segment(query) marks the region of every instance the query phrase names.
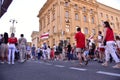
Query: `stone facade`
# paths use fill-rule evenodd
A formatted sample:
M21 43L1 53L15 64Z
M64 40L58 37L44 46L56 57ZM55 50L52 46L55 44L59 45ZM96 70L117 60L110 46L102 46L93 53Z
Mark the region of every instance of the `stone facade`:
M38 16L39 20L39 36L47 32L49 32L49 38L44 40L39 39L39 40L38 44L40 45L45 41L51 46L53 46L53 44L58 44L60 40L66 40L70 42L71 44L74 43L75 43L74 36L77 27L81 27L82 31L86 36L86 38L91 37L89 36L93 35L97 36L99 30L102 31L103 31L103 29L102 25L103 21L109 21L112 27L113 28L116 35L119 34L120 34L120 29L119 31L120 25L120 10L115 9L108 6L104 5L100 3L95 0L47 0L47 1L44 5L39 12Z
M34 43L36 48L37 47L39 46L39 32L37 31L33 31L31 35L32 39L32 43L31 43L28 45L33 46Z

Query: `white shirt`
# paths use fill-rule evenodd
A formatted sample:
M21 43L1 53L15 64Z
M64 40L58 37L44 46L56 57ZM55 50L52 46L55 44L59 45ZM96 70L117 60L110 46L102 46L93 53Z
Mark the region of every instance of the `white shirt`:
M98 47L101 47L102 43L101 45L102 37L103 36L98 35L98 39L99 43L98 41Z

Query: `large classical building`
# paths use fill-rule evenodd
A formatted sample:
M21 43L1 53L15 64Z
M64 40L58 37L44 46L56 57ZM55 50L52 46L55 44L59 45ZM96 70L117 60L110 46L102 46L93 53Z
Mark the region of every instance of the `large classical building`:
M74 36L77 27L81 27L82 31L86 36L86 38L90 37L91 35L95 35L96 37L98 30L103 31L103 25L102 27L103 21L109 21L111 26L113 29L116 35L120 34L120 10L118 10L100 3L95 0L47 0L46 2L39 12L38 16L39 20L39 36L41 36L41 35L45 33L49 33L49 38L47 39L40 39L40 37L39 37L39 41L38 44L40 45L45 41L51 46L54 44L58 44L60 40L68 41L72 44L73 43L75 43Z

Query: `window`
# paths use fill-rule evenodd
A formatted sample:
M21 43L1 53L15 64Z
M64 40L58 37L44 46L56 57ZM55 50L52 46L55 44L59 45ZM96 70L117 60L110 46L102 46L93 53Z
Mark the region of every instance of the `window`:
M84 13L86 11L86 7L83 7L82 11L83 10Z
M86 34L88 34L88 28L85 27L84 32Z
M111 20L113 20L113 16L111 16Z
M42 19L40 22L40 32L42 29Z
M94 17L92 17L91 22L92 20L92 24L94 24Z
M106 14L106 18L108 18L108 14Z
M48 24L50 24L50 18L48 16Z
M69 13L70 12L66 11L65 16L68 20L69 17Z
M46 26L46 22L44 17L44 26Z
M103 19L102 21L101 19L101 25L105 24L104 23Z
M115 28L115 24L111 22L110 24L112 28Z
M55 13L53 13L53 20L55 20Z
M54 25L53 28L53 33L56 33L56 29Z
M66 25L66 32L69 32L70 30L70 25Z
M118 18L116 16L116 21L118 21Z
M78 9L78 5L76 4L75 3L74 7L77 11Z
M103 17L103 13L100 13L101 17Z
M50 34L50 30L48 30L49 35Z
M69 3L67 2L65 2L65 6L68 7L69 5Z
M52 43L53 43L54 46L55 42L55 40L54 38Z
M96 33L95 29L92 29L92 33L95 34L96 34Z
M84 14L84 22L87 22L87 18Z
M90 9L90 14L94 13L93 12L93 9Z
M50 24L50 15L49 11L47 16L48 22L47 20L48 23L46 24Z
M75 20L78 20L79 18L78 13L75 13Z

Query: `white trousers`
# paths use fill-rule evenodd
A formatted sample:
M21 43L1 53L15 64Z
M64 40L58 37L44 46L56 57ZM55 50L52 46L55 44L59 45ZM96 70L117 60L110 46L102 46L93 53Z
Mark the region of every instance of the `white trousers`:
M114 46L115 42L113 41L107 41L105 50L105 54L106 58L105 56L106 61L109 61L110 57L110 53L112 57L114 59L116 63L119 63L120 61L115 52L115 50Z
M11 55L12 57L12 63L14 63L15 55L15 48L16 50L15 44L9 44L9 51L8 58L8 62L11 62Z
M47 58L47 50L43 50L43 57L45 61Z

